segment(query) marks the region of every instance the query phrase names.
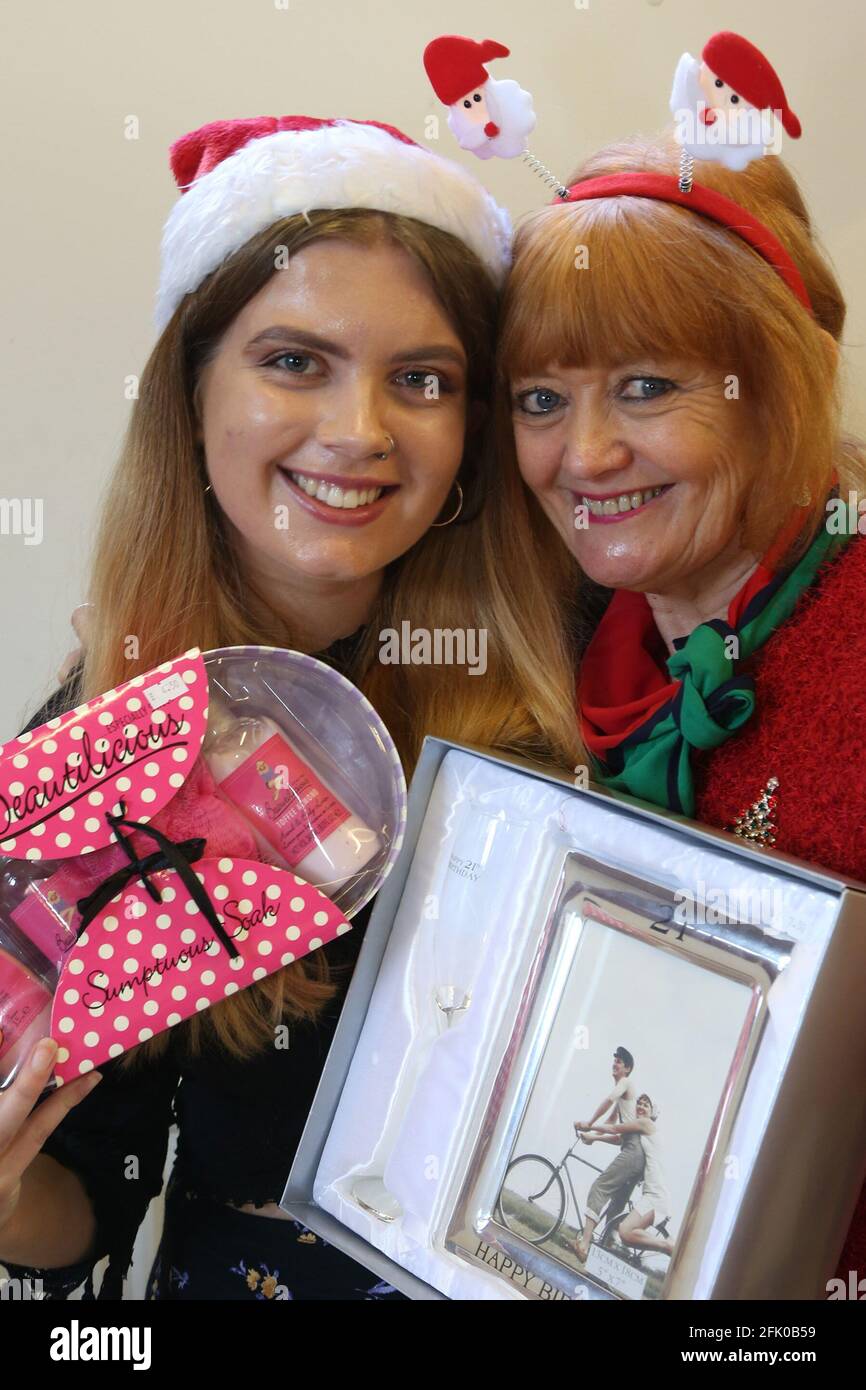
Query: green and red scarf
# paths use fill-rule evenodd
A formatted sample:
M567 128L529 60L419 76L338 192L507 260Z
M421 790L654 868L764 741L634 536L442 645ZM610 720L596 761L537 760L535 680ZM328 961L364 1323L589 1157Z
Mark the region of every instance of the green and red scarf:
M695 806L691 750L716 748L737 732L755 713L755 682L741 667L788 617L822 564L834 557L851 537L829 534L824 525L796 565L781 572L772 562L792 541L790 530L775 544L731 602L726 620L716 619L700 624L669 653L654 623L651 607L643 594L618 589L615 593L585 653L578 685L584 740L596 764L594 775L600 783L693 818Z

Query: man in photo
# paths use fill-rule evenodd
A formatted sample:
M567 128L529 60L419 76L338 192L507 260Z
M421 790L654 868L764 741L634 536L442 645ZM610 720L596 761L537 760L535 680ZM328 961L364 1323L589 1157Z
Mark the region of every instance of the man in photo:
M605 1207L609 1204L608 1216L612 1218L624 1208L636 1184L644 1177L645 1156L638 1133L631 1130L618 1136L610 1135L586 1137L606 1110L608 1123L631 1124L636 1120L636 1094L631 1078L635 1060L629 1050L620 1046L614 1052L612 1070L614 1085L612 1091L600 1103L589 1121L574 1121L574 1128L584 1142L612 1142L620 1144L620 1152L593 1184L588 1194L582 1235L575 1241L575 1249L581 1263L585 1263L594 1231Z

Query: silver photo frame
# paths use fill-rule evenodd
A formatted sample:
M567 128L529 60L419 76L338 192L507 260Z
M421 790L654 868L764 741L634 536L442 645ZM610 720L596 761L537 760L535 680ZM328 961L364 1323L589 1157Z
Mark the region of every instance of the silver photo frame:
M522 994L443 1240L444 1249L508 1282L519 1296L543 1300L691 1298L721 1185L729 1175L727 1145L766 1020L768 990L789 959L795 942L772 929L708 913L684 914L671 891L574 852L565 853L555 893L527 951ZM576 1243L584 1231L590 1170L603 1175L607 1164L585 1150L594 1144L625 1147L625 1135L578 1128L565 1107L603 1089L602 1060L628 1041L630 1030L654 1041L642 1051L654 1057L668 1104L668 1129L676 1136L672 1184L658 1186L664 1112L634 1135L644 1154L645 1170L621 1214L601 1215L582 1258ZM640 1084L656 1089L637 1059ZM637 1114L646 1117L654 1102L646 1095ZM671 1250L647 1248L646 1238Z

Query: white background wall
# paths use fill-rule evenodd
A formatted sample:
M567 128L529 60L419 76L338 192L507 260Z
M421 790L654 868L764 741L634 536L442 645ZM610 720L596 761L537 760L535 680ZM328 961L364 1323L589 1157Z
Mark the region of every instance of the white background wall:
M2 422L0 426L0 496L44 498L44 541L27 547L20 536L0 536L0 591L2 595L0 739L12 735L54 685L54 671L73 640L67 617L82 598L96 501L115 457L128 414L123 378L141 370L154 337L151 320L161 226L176 195L166 156L172 139L212 119L268 114L340 115L388 120L421 140L427 115L441 111L423 73L420 54L429 38L448 32L495 38L513 50L493 71L516 78L534 94L538 125L531 142L534 153L563 177L594 147L620 135L665 124L671 76L682 50L698 53L711 33L726 27L750 37L776 65L805 130L802 141L785 145L850 300L846 355L853 426L866 433L866 209L861 102L866 36L866 7L858 0L577 0L438 0L435 5L391 0L152 0L138 6L113 0L5 0L0 11L2 238ZM442 121L442 151L470 165L515 215L541 204L546 191L519 161L481 163L457 149ZM124 139L124 121L130 114L140 118L140 139Z

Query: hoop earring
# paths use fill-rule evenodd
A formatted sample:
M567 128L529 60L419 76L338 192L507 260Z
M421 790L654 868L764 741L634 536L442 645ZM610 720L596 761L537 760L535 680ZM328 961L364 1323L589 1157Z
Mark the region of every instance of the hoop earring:
M206 457L203 442L196 440L195 449L196 455L202 470L207 477L206 468ZM212 491L212 486L209 481L203 489L203 495Z
M388 449L384 452L378 452L373 456L383 461L387 459L396 447L393 437L388 433L386 433L386 440L388 443Z
M432 523L432 527L438 528L447 526L454 522L460 514L462 510L464 498L463 490L460 482L455 480L455 485L458 495L458 500L456 509L450 517L446 521L440 522Z

